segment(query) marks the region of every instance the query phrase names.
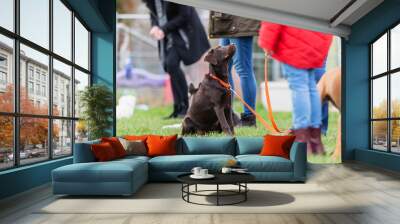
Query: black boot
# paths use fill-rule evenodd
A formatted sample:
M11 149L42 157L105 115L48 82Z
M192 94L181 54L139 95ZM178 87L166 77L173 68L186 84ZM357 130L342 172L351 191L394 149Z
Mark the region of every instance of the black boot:
M166 117L163 118L165 119L172 119L177 117L180 110L180 109L179 105L175 104L174 104L173 108L173 112L171 114Z
M243 113L241 113L240 126L256 127L256 119L255 115L252 114L248 115L247 115Z

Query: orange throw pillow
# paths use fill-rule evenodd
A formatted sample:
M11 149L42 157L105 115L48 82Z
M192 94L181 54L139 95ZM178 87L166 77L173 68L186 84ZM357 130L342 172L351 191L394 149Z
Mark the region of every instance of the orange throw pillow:
M289 159L290 155L290 149L295 139L295 136L282 136L266 135L265 134L264 139L263 147L260 153L261 156L278 156L283 157Z
M112 147L114 151L117 158L125 157L126 155L126 151L121 143L117 137L103 137L101 140L101 142L109 142Z
M91 145L91 149L97 161L101 162L113 160L117 158L117 157L115 154L115 152L112 146L109 142L104 142L97 144L93 144Z
M152 157L166 155L175 155L176 153L176 145L177 135L169 136L165 136L149 135L146 141L148 148L148 156Z

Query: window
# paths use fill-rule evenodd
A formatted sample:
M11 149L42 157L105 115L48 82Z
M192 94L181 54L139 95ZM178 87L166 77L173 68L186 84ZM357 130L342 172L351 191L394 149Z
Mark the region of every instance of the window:
M86 69L89 69L89 33L79 20L76 17L75 20L75 63Z
M46 86L43 86L42 84L42 91L41 92L42 96L46 97Z
M45 13L49 11L49 0L34 0L36 1L28 0L20 0L20 34L25 38L45 48L49 49L49 13Z
M20 129L19 150L20 162L22 165L25 164L37 162L49 159L48 128L48 119L41 118L21 117L20 120Z
M11 66L13 55L14 47L13 40L5 36L0 33L0 112L12 113L14 110L14 85L13 80L14 80L13 76L14 76L12 65ZM2 9L0 9L0 21L2 17ZM1 164L1 159L0 162Z
M60 104L59 98L61 101L61 103L64 103L64 95L71 96L73 92L69 89L65 89L64 87L65 83L70 83L71 86L72 82L72 70L71 66L65 64L59 61L54 59L53 62L54 67L53 72L53 89L54 93L53 98L53 114L57 115L58 114L59 114L64 117L66 116L71 117L72 117L72 108L70 107L64 112L66 113L61 113L61 111L60 107L64 105ZM70 98L71 102L68 103L72 105L72 98Z
M69 155L72 153L72 121L70 120L62 120L56 119L58 120L53 120L53 149L53 157L58 157L62 156Z
M6 85L7 83L7 74L3 71L0 70L0 84L2 85Z
M34 83L31 81L29 81L28 84L28 92L29 94L33 94L34 92Z
M0 142L0 169L4 169L8 168L13 167L14 163L14 152L13 147L14 149L14 144L13 138L14 140L14 135L13 128L14 130L13 117L11 116L6 116L0 115L0 137L1 135Z
M3 54L0 54L0 68L2 68L6 69L7 67L7 56Z
M85 139L87 132L84 125L77 127L77 123L84 124L79 119L79 113L74 113L79 96L76 96L82 89L90 84L90 32L67 3L61 0L0 0L0 59L0 170L8 169L61 157L72 155L74 143L77 135L82 136L78 139ZM14 8L14 2L18 3L19 7ZM15 94L15 90L19 90L19 94ZM14 14L14 9L20 11ZM20 22L14 24L14 20ZM18 57L19 61L13 59ZM18 88L14 88L17 83Z
M39 81L40 81L40 70L38 69L36 69L36 80Z
M0 53L0 90L1 92L5 92L6 91L7 83L8 83L7 78L7 73L8 65L7 67L8 62L6 54Z
M371 59L371 133L371 149L395 153L400 153L400 94L397 87L400 86L400 26L399 24L385 33L370 45Z
M15 30L14 29L14 25L13 21L14 15L14 0L1 0L0 13L0 26L11 31Z
M81 93L85 88L85 87L89 86L89 74L84 73L78 70L76 70L75 73L75 113L75 117L79 117L81 112L81 109L79 105L80 101L80 97Z
M53 30L54 52L67 59L71 60L72 46L72 25L71 21L72 17L72 12L59 0L53 0Z
M30 80L33 80L34 78L34 71L32 70L34 70L32 66L29 66L28 75Z
M40 95L40 84L36 84L36 95ZM32 97L33 97L33 96L32 95Z

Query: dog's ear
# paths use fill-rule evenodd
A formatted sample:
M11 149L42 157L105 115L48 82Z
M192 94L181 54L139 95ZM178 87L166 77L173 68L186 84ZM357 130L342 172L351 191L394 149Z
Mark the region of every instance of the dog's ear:
M218 65L216 64L218 63L216 58L214 54L214 49L211 49L206 56L205 55L204 61L208 62L214 65Z

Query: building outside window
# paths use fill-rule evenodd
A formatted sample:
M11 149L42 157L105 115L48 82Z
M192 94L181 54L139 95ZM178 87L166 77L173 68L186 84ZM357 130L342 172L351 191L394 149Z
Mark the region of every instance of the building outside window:
M7 86L7 75L8 63L7 56L3 54L0 54L0 91L5 91Z
M39 81L40 81L40 70L38 69L36 69L36 80Z
M371 149L395 153L400 153L400 93L398 89L400 85L400 24L388 30L374 41L370 44L371 64L371 75L370 77L371 93Z
M34 85L32 81L29 81L28 84L28 90L29 94L34 94Z
M38 95L38 97L41 93L40 88L40 84L36 84L36 95Z
M0 121L2 125L0 135L0 170L6 169L72 155L74 141L87 139L86 129L80 125L79 114L75 112L71 106L79 102L79 92L83 86L90 85L84 80L90 80L90 72L89 68L90 62L90 32L82 21L76 17L74 12L61 0L19 0L19 13L10 13L12 17L20 16L20 18L10 18L11 21L19 21L17 29L11 29L0 23L1 27L7 29L7 32L0 29ZM19 65L19 73L17 77L19 81L19 88L15 88L14 75L14 69ZM19 98L14 99L16 89L20 91ZM2 84L12 87L1 91ZM16 53L19 59L16 63L13 59ZM80 86L77 90L67 86ZM20 111L14 111L15 103ZM51 90L50 78L54 79ZM13 129L19 129L18 133L14 133ZM38 134L32 137L33 131ZM53 24L51 30L49 24ZM71 55L75 55L74 61ZM61 96L61 102L57 99ZM74 76L79 73L78 77ZM15 49L19 49L18 53Z
M41 78L42 76L42 82L44 82L45 84L47 75L44 73L43 72Z
M42 85L42 96L46 97L46 86Z
M32 66L29 66L28 75L29 75L29 79L33 80L34 78L34 70Z

